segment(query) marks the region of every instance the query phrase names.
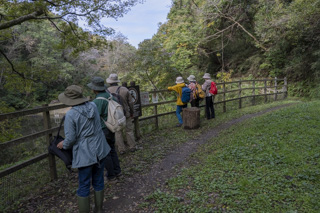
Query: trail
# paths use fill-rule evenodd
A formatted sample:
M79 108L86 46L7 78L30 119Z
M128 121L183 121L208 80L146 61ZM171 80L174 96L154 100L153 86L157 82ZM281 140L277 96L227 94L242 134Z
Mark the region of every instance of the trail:
M206 143L213 138L218 136L220 132L229 128L234 125L255 117L289 106L294 104L286 104L284 105L278 106L256 113L248 114L236 119L231 120L218 126L202 135L199 138L188 141L169 153L162 161L153 165L149 172L140 175L138 174L133 177L127 178L123 181L124 183L120 185L117 192L114 197L109 199L104 202L104 206L105 212L121 213L124 212L145 212L136 206L141 202L142 202L144 197L155 190L156 188L160 188L165 182L168 179L175 176L177 167L182 168L188 166L188 162L187 160L190 155L197 151L198 146Z

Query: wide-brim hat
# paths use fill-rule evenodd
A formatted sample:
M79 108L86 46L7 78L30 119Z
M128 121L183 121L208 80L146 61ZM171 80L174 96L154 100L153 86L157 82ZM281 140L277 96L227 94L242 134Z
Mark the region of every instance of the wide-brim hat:
M210 79L211 77L209 73L205 73L203 77L205 79Z
M187 79L189 80L187 81L196 81L196 80L194 75L190 75Z
M118 79L118 75L116 74L111 74L110 73L109 78L106 79L106 82L110 84L113 83L118 83L121 81Z
M71 106L73 106L78 105L87 101L89 100L87 98L83 96L82 92L82 88L80 86L74 85L70 85L72 86L67 87L63 93L59 94L58 98L60 102L61 102L66 105Z
M184 83L184 81L182 77L177 77L176 80L177 85L179 83Z
M104 79L100 77L93 77L91 81L92 82L86 85L93 90L98 91L102 91L106 90L107 86L104 83Z

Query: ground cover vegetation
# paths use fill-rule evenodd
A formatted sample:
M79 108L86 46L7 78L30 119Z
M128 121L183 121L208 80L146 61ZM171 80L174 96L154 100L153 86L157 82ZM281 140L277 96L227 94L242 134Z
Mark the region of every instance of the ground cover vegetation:
M320 173L319 144L319 101L302 103L254 118L226 130L209 143L201 147L200 151L190 159L194 166L184 169L175 177L168 180L167 187L156 191L148 197L142 207L151 206L154 212L210 212L215 211L250 212L318 212L320 208L319 204L320 199L319 182Z
M59 181L54 182L50 182L49 171L45 169L48 164L47 160L42 161L12 174L4 178L0 179L1 193L2 197L0 205L2 211L22 211L27 208L30 211L39 211L43 212L62 211L64 210L72 212L77 210L76 200L74 195L78 186L76 173L69 173L61 161L57 159L57 164ZM153 128L145 131L142 138L139 142L139 146L143 148L134 153L130 153L120 156L122 171L126 178L147 172L154 163L158 162L172 150L186 142L187 140L194 139L205 132L226 122L244 115L253 113L277 106L293 103L300 103L296 100L285 100L247 107L239 110L229 110L224 114L221 107L216 108L217 117L214 122L207 121L202 110L201 115L201 128L191 131L184 130L180 128L172 128L176 122L175 116L163 116L158 130ZM107 199L112 199L117 191L117 185L105 183L108 191L106 195ZM144 123L143 128L151 127L150 123Z

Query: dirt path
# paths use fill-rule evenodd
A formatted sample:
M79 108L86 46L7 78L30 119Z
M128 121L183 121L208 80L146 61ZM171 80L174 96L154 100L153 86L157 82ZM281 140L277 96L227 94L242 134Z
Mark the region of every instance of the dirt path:
M274 107L257 113L245 115L237 119L232 120L220 125L208 132L204 134L198 139L188 141L171 152L160 162L152 166L150 171L141 175L137 174L132 177L124 179L122 184L117 187L117 192L114 197L107 200L104 204L104 209L108 212L118 213L127 212L144 212L144 210L137 208L138 204L143 201L144 196L145 196L152 192L157 188L161 188L168 178L175 176L177 165L180 168L187 167L189 163L187 160L191 154L197 152L197 147L202 144L204 144L213 137L217 137L220 132L234 125L254 117L286 107L293 104L286 104L280 106Z

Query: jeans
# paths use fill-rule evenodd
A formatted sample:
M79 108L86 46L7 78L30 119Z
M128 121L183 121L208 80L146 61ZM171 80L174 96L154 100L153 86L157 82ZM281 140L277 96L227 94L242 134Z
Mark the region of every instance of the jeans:
M176 115L180 124L184 123L183 122L182 118L180 113L181 113L183 108L187 108L187 104L181 106L179 105L177 105L176 111Z
M107 158L104 158L97 163L90 166L78 168L78 175L79 187L77 191L77 195L81 197L88 197L90 193L90 188L91 182L92 180L92 185L95 191L100 191L104 189L104 174L103 176L105 160Z
M115 133L111 132L108 128L103 128L103 131L109 145L111 149L109 153L106 158L105 167L107 171L107 173L106 175L108 179L110 179L115 177L117 177L115 176L122 172L121 171L120 165L117 153L115 147Z
M215 113L213 105L213 98L215 97L211 96L210 97L206 97L206 103L205 107L206 117L208 119L215 118Z

